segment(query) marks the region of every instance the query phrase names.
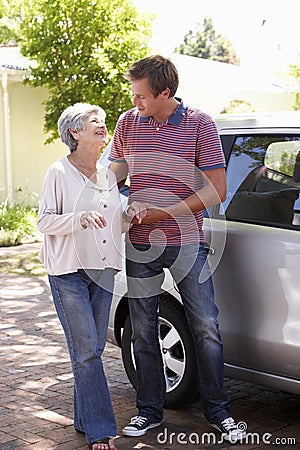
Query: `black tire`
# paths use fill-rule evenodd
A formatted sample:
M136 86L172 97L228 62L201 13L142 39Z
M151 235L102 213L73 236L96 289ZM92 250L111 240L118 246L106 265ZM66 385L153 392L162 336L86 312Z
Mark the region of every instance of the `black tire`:
M198 396L196 366L193 341L187 323L182 305L173 297L166 293L161 296L159 311L159 334L166 381L167 385L167 390L164 405L165 408L174 409L184 406L196 400ZM123 362L127 375L132 386L136 389L136 373L131 340L132 330L129 315L124 325L121 345ZM174 337L172 344L167 349L163 346L165 338L171 330ZM175 363L171 369L172 362ZM176 371L179 367L180 371Z

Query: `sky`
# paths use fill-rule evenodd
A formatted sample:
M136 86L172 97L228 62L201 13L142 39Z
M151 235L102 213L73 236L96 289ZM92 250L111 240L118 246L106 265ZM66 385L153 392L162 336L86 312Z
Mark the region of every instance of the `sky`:
M244 67L253 67L253 63L271 72L281 71L289 64L294 64L297 60L297 54L300 60L300 28L299 24L300 6L300 0L285 0L281 3L274 0L205 0L132 0L139 11L157 14L153 24L153 37L150 43L153 49L162 53L166 56L170 56L176 46L182 43L184 35L190 30L195 30L198 24L202 24L204 17L212 17L216 32L227 38L233 45Z

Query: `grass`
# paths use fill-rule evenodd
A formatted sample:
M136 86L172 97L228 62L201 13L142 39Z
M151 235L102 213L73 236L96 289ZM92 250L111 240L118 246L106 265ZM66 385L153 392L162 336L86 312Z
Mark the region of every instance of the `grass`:
M35 252L21 253L12 254L0 256L0 272L10 273L13 274L25 276L43 277L47 274L43 266L40 262L38 258L38 253L36 250Z

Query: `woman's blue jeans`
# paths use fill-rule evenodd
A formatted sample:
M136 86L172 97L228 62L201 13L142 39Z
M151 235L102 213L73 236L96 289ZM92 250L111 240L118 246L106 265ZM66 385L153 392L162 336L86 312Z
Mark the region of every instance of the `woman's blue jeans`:
M114 280L114 269L88 271L82 270L68 274L56 276L49 275L49 280L55 307L66 337L74 376L74 427L85 433L87 442L90 443L98 439L116 435L116 423L101 358L106 342L109 313L111 304Z
M229 409L229 401L224 392L223 383L223 372L224 368L223 349L217 318L218 310L214 302L214 293L210 270L207 260L207 255L203 245L166 246L165 247L128 244L126 246L126 258L130 312L133 332L132 336L137 374L137 406L140 415L144 416L155 422L161 421L163 416L163 404L165 393L165 383L158 337L158 309L159 297L164 276L163 268L169 269L177 285L182 299L189 328L194 340L198 371L199 386L203 411L207 419L211 422L220 421L230 416Z

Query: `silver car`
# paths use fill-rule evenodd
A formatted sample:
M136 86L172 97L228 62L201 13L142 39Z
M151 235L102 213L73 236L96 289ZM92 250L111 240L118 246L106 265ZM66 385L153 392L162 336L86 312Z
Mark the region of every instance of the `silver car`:
M207 251L212 270L225 356L225 375L293 393L300 393L300 201L299 197L300 179L300 112L261 114L237 116L223 115L216 119L227 163L227 198L223 203L207 211L204 226ZM193 342L185 319L180 297L170 274L166 270L159 310L159 335L167 388L165 407L176 408L197 398L197 384ZM132 351L125 271L118 274L109 323L108 340L121 347L125 370L132 385L136 387L136 375ZM107 149L103 158L107 158Z

